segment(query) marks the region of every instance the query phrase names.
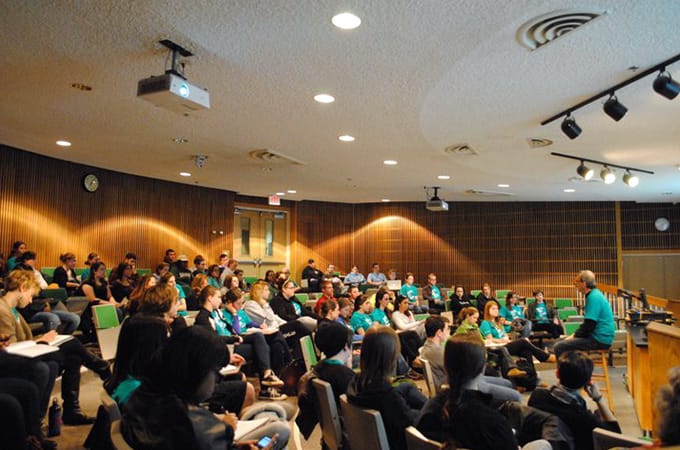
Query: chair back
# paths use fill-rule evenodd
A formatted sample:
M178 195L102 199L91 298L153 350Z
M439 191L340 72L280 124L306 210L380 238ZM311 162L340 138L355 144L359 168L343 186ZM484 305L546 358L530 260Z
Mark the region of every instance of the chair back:
M573 301L571 298L555 298L554 301L554 307L557 309L568 307L572 307L574 306Z
M320 424L322 432L322 437L325 444L330 450L337 450L342 448L342 431L340 418L332 387L329 383L318 378L314 378L312 382L318 402L320 420Z
M67 291L62 288L57 288L53 289L41 289L39 296L41 298L52 298L56 300L65 301L68 297Z
M385 429L381 415L378 411L371 409L364 409L349 403L346 394L342 394L340 398L341 407L346 435L348 436L350 448L354 449L369 450L389 450L389 445ZM393 430L393 432L401 432L401 430Z
M437 441L432 440L427 438L419 431L413 426L409 426L405 431L406 435L407 450L437 450L443 448L443 444Z
M578 315L578 311L577 308L573 307L564 307L562 308L557 310L557 312L559 319L563 321L567 320L570 316L574 316Z
M318 361L317 356L311 336L302 336L299 340L306 368L307 371L311 370L312 367L317 364Z
M639 439L603 429L598 427L593 430L593 446L594 450L607 450L618 447L635 447L649 445L650 442Z
M421 360L423 367L424 376L428 390L430 399L431 398L435 397L438 392L438 388L435 383L431 365L429 361L425 359L421 358Z
M299 293L295 294L295 296L303 307L305 304L309 299L309 294L307 293Z
M97 329L104 329L116 327L120 325L115 305L111 304L103 304L101 305L96 305L92 307L92 313L94 322Z
M565 335L569 336L573 334L580 326L582 322L566 322L563 324L564 326Z

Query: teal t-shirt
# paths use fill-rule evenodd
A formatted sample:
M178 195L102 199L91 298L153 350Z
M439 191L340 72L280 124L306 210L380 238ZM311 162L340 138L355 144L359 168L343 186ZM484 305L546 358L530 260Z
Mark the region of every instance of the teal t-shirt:
M360 328L366 331L373 325L373 320L370 315L368 315L357 311L353 313L350 321L350 325L356 333Z
M218 335L223 336L230 336L232 335L226 325L226 321L223 316L219 314L217 310L213 310L211 314L215 324L215 328Z
M370 316L373 321L376 322L380 323L382 325L388 326L390 325L390 321L385 312L381 309L376 307Z
M489 321L485 320L481 322L480 331L482 336L486 338L490 334L493 338L500 339L506 337L506 331L502 328L498 328L493 324Z
M432 285L432 298L435 300L440 300L441 298L441 292L438 286L434 285L433 287Z
M406 284L401 287L400 291L401 295L407 297L410 303L416 303L417 301L417 296L418 292L416 287L413 285L411 285Z
M613 315L611 307L604 295L597 289L592 289L586 296L586 300L584 318L595 321L596 325L591 337L601 343L607 345L611 345L614 339L615 331L615 327Z
M253 322L244 310L240 308L236 315L238 318L239 324L239 328L241 333L245 333L247 329L249 324L253 327ZM225 321L234 328L234 316L228 310L224 310L223 314Z
M536 308L535 312L536 320L539 323L545 323L549 322L549 319L547 309L545 303L536 303Z

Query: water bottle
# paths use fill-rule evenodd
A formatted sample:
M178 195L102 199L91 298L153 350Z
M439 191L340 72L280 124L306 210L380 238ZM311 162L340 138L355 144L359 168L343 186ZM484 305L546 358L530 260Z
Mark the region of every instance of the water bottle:
M58 436L61 434L62 420L62 409L59 404L56 397L55 397L49 409L48 418L48 437Z

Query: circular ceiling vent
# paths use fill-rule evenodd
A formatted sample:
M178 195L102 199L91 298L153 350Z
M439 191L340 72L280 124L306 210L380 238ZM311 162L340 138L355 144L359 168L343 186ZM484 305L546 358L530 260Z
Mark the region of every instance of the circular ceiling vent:
M269 149L260 149L256 150L251 150L248 154L251 158L261 162L281 164L304 165L306 164L304 162L278 152L273 151Z
M467 144L457 144L446 147L443 151L447 154L454 155L466 155L464 156L476 155L478 154L476 150Z
M517 38L520 44L531 50L534 50L584 25L601 16L606 14L606 11L598 10L569 9L554 11L530 20L524 24L518 29Z
M541 148L549 146L553 144L553 141L549 139L543 138L528 138L527 141L529 147L533 149L537 148Z

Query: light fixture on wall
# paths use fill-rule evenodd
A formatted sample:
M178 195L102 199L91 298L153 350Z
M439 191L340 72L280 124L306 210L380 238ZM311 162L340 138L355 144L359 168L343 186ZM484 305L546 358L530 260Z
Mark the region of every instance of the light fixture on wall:
M603 166L600 172L600 176L605 184L611 184L615 182L616 178L615 171L611 168L618 168L624 170L623 182L627 185L632 188L636 187L639 183L639 177L630 172L636 172L645 173L653 175L654 172L642 169L614 164L608 162L554 152L550 155L580 161L580 164L577 168L577 174L587 181L591 180L594 175L594 170L586 166L584 162L598 164Z
M546 125L560 118L565 117L561 124L561 129L570 139L574 139L580 135L582 130L576 123L571 114L605 96L609 96L609 99L604 103L603 110L608 116L617 121L624 117L628 110L624 105L619 102L615 94L619 90L653 73L660 72L653 83L653 88L655 92L669 99L674 99L680 92L680 84L672 79L671 75L665 70L667 66L680 60L680 54L673 56L673 57L645 70L626 80L602 91L595 95L583 101L564 110L541 122L541 125Z

